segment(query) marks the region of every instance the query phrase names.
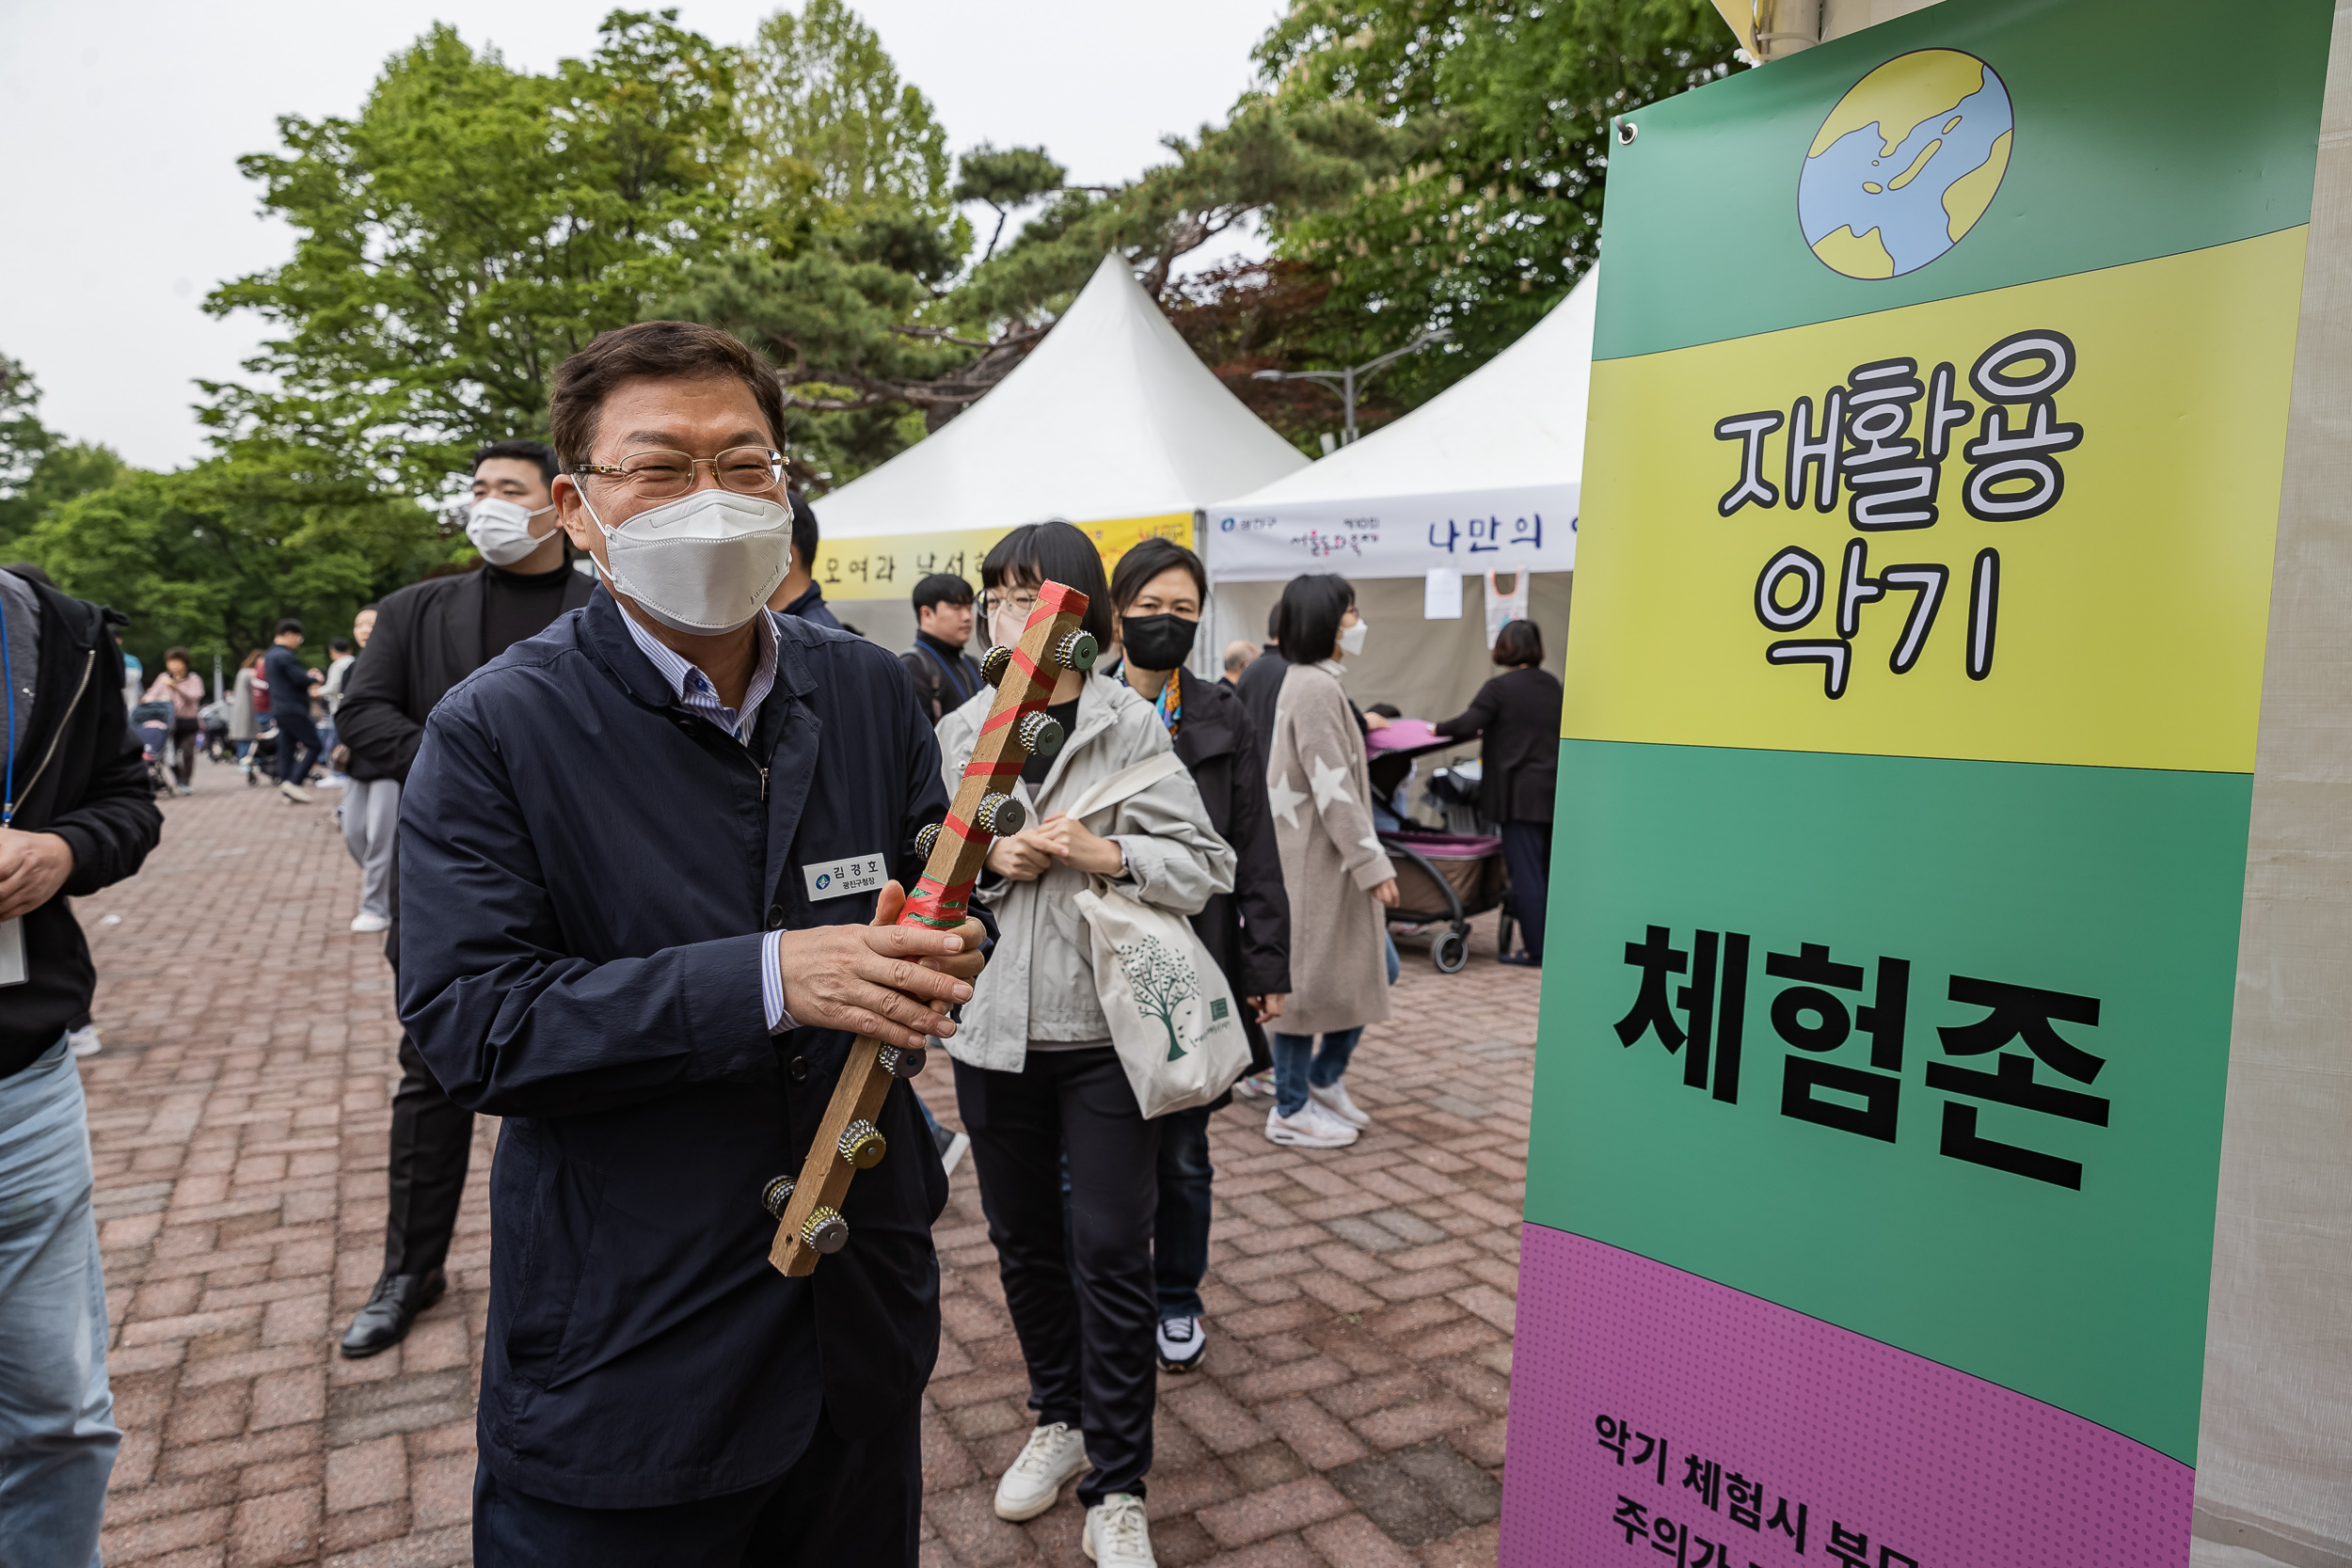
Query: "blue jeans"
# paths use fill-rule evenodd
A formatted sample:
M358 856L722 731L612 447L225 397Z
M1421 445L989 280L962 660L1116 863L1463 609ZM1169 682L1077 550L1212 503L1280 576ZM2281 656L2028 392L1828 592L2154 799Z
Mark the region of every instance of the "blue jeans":
M107 1321L97 1230L92 1207L93 1170L79 1072L63 1038L31 1065L0 1082L0 1568L95 1568L107 1484L121 1435L114 1425L104 1360Z
M1308 1101L1310 1085L1327 1088L1340 1080L1363 1032L1361 1026L1324 1034L1319 1051L1313 1036L1273 1033L1269 1036L1275 1066L1278 1114L1285 1117L1295 1116Z
M1158 1117L1161 1128L1157 1175L1158 1193L1153 1246L1154 1283L1159 1321L1204 1314L1199 1289L1208 1265L1213 1171L1209 1144L1210 1111L1206 1106Z

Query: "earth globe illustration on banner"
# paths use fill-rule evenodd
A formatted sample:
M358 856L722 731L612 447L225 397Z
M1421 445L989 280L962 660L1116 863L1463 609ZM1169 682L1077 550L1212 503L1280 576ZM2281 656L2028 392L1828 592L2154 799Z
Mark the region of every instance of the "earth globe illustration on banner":
M1963 238L1985 213L2006 172L2012 145L2013 109L2005 84L1986 63L1959 50L1928 49L1903 55L1878 66L1845 94L1821 125L1807 154L1799 184L1799 214L1804 240L1823 264L1851 278L1881 279L1906 275L1938 259Z

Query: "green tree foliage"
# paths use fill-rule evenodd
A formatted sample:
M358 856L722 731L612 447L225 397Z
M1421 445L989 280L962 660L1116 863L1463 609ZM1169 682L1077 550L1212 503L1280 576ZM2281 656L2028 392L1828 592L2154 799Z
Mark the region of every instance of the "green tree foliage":
M246 156L240 166L262 187L262 204L295 230L295 255L284 265L225 284L205 305L215 315L251 309L281 331L246 367L275 388L208 384L206 418L230 451L273 466L287 452L317 453L332 471L421 498L445 494L475 443L544 430L548 378L558 362L598 332L637 320L675 288L692 257L722 243L735 216L731 55L661 13L614 11L605 21L598 51L545 77L509 69L494 50L470 50L449 26L437 26L391 60L356 119L280 119L281 152Z
M1611 117L1717 78L1729 71L1735 44L1708 0L1296 0L1257 50L1276 106L1286 115L1356 105L1395 132L1394 166L1365 182L1347 202L1272 214L1279 254L1308 263L1330 282L1322 310L1359 325L1359 353L1398 348L1423 326L1452 327L1454 345L1393 366L1390 388L1408 407L1477 366L1526 331L1591 265L1598 238Z
M691 266L661 311L726 326L769 355L778 366L796 420L790 436L796 480L818 487L851 477L903 449L993 383L959 374L991 344L961 339L937 318L974 238L961 213L944 131L927 97L902 80L875 31L840 0L810 0L799 15L781 10L762 24L739 66L734 133L743 151L742 203L759 218L740 228L736 245Z
M37 415L40 393L32 376L21 363L0 354L0 560L13 560L22 554L12 543L52 507L77 495L112 483L125 468L119 457L103 446L72 441L47 427Z
M1269 102L1250 98L1221 126L1204 126L1195 138L1166 137L1173 160L1116 189L1064 188L1009 247L976 270L957 307L966 320L1057 312L1109 252L1127 258L1147 291L1166 300L1178 261L1257 219L1277 224L1344 200L1372 174L1388 168L1395 157L1394 135L1360 105L1342 101L1284 111Z
M1064 187L1068 170L1050 157L1042 148L1016 148L1000 150L985 141L959 159L958 179L952 197L958 202L982 202L995 213L995 221L980 261L983 264L993 255L1012 212Z
M418 577L435 550L430 518L410 501L385 497L362 481L305 467L296 462L216 458L177 473L126 472L115 483L56 505L10 545L12 555L42 565L66 592L116 607L133 618L124 642L152 670L166 646L187 645L204 665L216 654L230 661L265 642L274 621L289 613L304 619L317 648L347 627L353 610L388 586Z
M863 222L880 211L925 221L935 230L949 230L956 222L946 133L924 93L901 81L877 33L841 0L810 0L799 15L781 9L763 22L742 55L736 119L745 149L744 196L752 204L806 211L816 223L841 226ZM968 230L962 241L946 260L950 271L969 242Z

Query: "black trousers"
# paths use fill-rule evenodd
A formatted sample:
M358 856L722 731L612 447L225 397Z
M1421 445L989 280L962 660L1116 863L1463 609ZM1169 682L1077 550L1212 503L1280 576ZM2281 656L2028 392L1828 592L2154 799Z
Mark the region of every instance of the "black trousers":
M277 773L280 783L301 784L321 753L321 738L313 722L307 714L273 714L278 730Z
M449 1251L469 1169L474 1115L448 1099L412 1040L404 1031L397 1050L403 1076L393 1101L388 1173L389 1193L384 1273L420 1275L443 1266Z
M957 1092L1009 1314L1023 1348L1039 1423L1065 1422L1083 1433L1094 1468L1080 1481L1079 1497L1089 1507L1113 1492L1142 1496L1152 1459L1156 1385L1153 1253L1158 1126L1143 1118L1114 1049L1104 1046L1073 1052L1029 1052L1022 1072L991 1071L955 1062ZM1066 1150L1070 1175L1067 1242L1060 1163Z
M1551 855L1553 824L1512 821L1502 824L1502 847L1511 886L1512 906L1521 927L1521 943L1525 951L1539 961L1543 956L1548 894L1548 876Z
M919 1403L910 1402L902 1419L878 1436L845 1444L822 1415L806 1451L784 1475L763 1486L698 1501L652 1508L592 1510L530 1497L500 1482L479 1461L474 1490L473 1544L475 1568L915 1568L922 1481Z

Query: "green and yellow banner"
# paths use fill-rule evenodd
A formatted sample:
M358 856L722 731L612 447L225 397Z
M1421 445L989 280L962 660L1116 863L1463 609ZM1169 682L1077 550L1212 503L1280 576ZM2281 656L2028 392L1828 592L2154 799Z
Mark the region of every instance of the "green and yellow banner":
M2180 0L1951 0L1625 117L1613 139L1531 1162L1502 1561L1938 1564L2185 1563L2238 923L2284 441L2330 11L2324 0L2278 0L2217 18Z

